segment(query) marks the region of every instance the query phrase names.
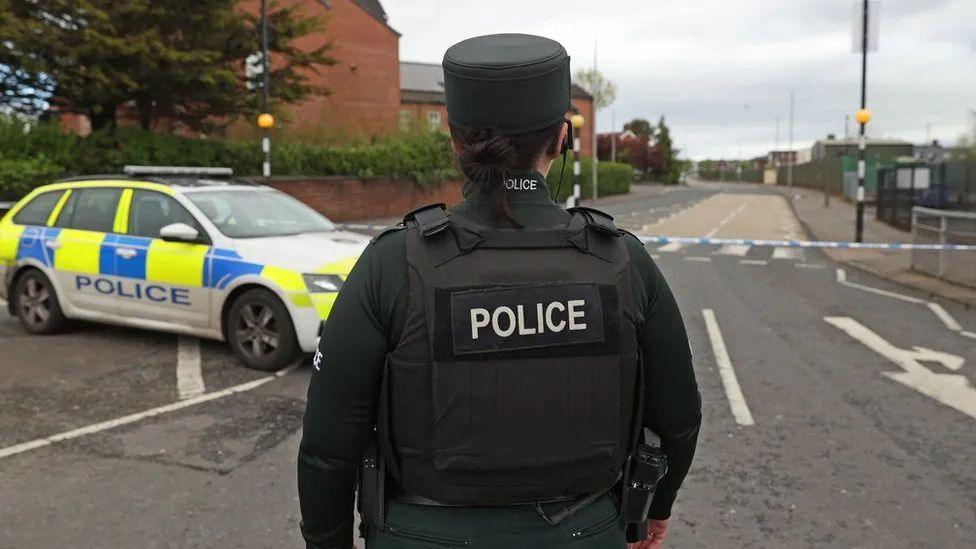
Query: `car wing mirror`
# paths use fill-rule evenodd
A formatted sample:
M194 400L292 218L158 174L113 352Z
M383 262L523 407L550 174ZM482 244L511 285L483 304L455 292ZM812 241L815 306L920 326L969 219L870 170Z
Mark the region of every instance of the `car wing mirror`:
M198 230L185 223L172 223L161 228L159 235L162 240L170 242L185 242L190 243L198 241L200 235Z

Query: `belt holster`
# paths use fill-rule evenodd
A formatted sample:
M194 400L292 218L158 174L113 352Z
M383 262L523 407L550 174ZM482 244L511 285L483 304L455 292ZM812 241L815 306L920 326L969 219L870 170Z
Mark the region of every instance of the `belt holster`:
M366 540L369 530L382 531L385 521L385 482L386 476L385 461L375 441L366 450L361 463L358 502L358 508L362 519L360 527L360 536Z

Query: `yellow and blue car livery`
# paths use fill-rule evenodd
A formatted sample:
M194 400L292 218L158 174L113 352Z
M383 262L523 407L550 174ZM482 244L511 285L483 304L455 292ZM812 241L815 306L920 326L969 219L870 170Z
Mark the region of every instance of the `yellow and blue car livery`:
M201 180L185 185L126 179L105 178L63 182L40 187L18 202L0 221L0 296L8 300L18 273L30 267L41 270L51 282L65 317L133 326L224 340L228 309L235 296L250 288L261 287L273 291L288 308L300 348L307 353L315 350L321 322L328 316L342 283L369 240L365 235L337 230L263 237L233 238L225 235L189 197L191 193L218 190L223 193L279 193L266 186ZM200 242L178 242L130 234L132 196L135 191L148 191L172 198L189 213L203 234ZM59 222L72 194L84 189L121 189L115 209L102 215L111 215L110 230L76 229ZM43 221L35 217L31 223L18 223L18 213L41 197L54 205Z

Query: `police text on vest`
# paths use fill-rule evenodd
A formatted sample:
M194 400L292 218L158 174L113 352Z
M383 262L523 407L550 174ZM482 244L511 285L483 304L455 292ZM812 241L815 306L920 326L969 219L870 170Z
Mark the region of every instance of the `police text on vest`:
M507 306L499 306L491 312L484 308L474 308L470 311L472 339L477 340L479 336L479 330L489 326L498 337L508 337L517 331L519 336L526 335L541 334L547 331L557 333L567 328L572 331L586 329L587 325L582 320L585 316L585 300L570 300L564 303L557 301L546 304L537 303L531 316L526 321L525 306L519 304L514 308Z

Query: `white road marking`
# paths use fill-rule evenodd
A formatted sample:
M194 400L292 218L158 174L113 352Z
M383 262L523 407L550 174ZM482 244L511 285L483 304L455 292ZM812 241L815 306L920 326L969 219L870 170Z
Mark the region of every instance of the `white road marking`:
M739 245L729 244L721 247L715 254L717 255L740 256L745 256L748 252L752 246L746 245Z
M300 364L296 363L271 375L221 390L139 412L69 431L64 432L0 449L0 459L8 457L63 441L77 438L137 422L146 419L222 398L232 395L253 390L279 377L286 375L295 369Z
M923 300L902 294L851 282L847 281L845 269L837 268L837 282L845 286L861 290L867 292L916 304L927 303Z
M710 262L711 258L707 257L693 256L690 256L683 258L688 261L703 262Z
M792 248L776 247L773 252L772 259L778 259L801 260L804 258L804 253L802 249L798 248Z
M963 329L956 319L938 303L927 301L902 294L847 281L846 272L841 268L836 269L837 282L846 286L868 292L916 304L924 304L937 316L947 329L967 338L976 339L976 334Z
M659 248L655 251L666 252L677 252L688 245L684 243L674 242L670 242Z
M205 384L202 376L199 340L191 336L178 336L177 368L176 372L178 395L181 400L201 395L205 392Z
M4 308L7 307L8 303L7 301L1 298L0 299L0 307Z
M748 203L744 202L737 208L728 215L714 228L710 232L706 234L706 238L710 238L715 236L721 228L729 222L735 217L744 209L747 204Z
M826 267L821 264L799 263L795 263L794 266L798 268L813 269L822 269Z
M903 372L881 372L881 374L976 419L976 391L965 376L954 374L941 374L933 372L921 364L921 361L938 362L948 369L955 371L960 369L965 359L959 356L919 347L909 350L896 347L855 320L847 317L824 317L825 321L847 333L847 334L902 368Z
M720 375L734 418L739 425L747 426L754 425L754 421L738 382L735 372L713 310L709 309L702 310L711 344Z
M930 310L938 317L949 330L960 332L962 331L962 327L940 304L933 302L929 302L927 305Z
M740 260L740 264L747 265L751 265L764 266L768 264L767 260L744 259Z
M658 254L650 254L650 257L655 260L660 259L661 256Z

